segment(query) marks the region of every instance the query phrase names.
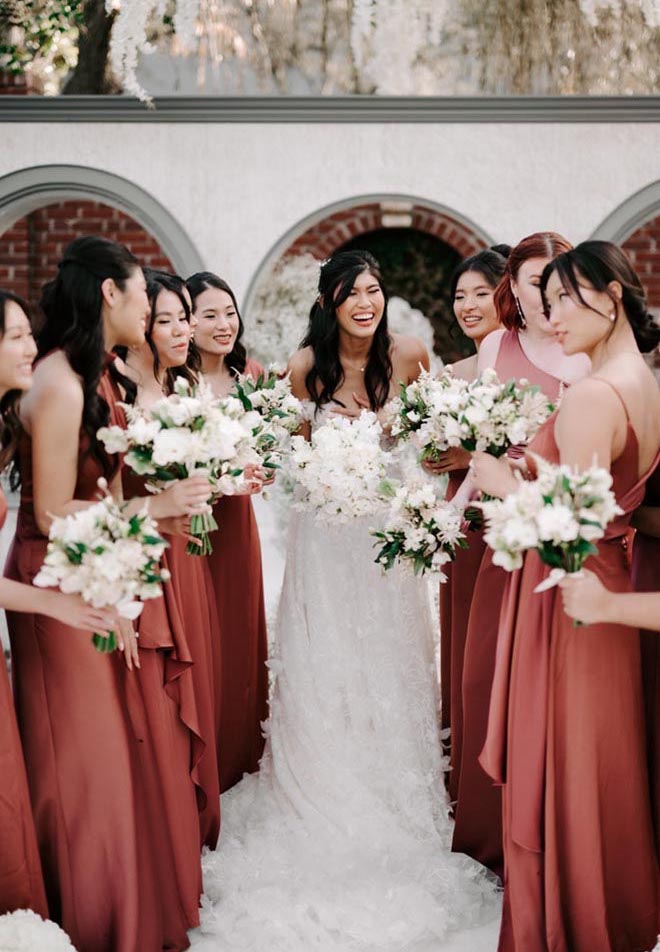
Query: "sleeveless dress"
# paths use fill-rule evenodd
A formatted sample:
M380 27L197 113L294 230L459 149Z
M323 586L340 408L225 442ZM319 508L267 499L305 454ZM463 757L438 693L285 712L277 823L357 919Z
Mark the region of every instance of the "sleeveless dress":
M378 520L368 516L340 526L319 526L312 512L292 510L289 525L286 568L276 630L277 650L268 664L276 678L260 773L247 776L223 797L223 834L219 849L205 860L205 894L210 903L202 912L201 933L192 940L194 950L293 952L428 952L454 931L497 915L497 902L492 885L475 862L450 853L451 822L442 780L435 645L437 635L428 582L397 569L385 575L377 564L369 528ZM322 426L325 414L318 413L315 424Z
M461 755L455 766L458 776L457 799L452 850L469 854L502 878L503 864L500 791L484 772L478 761L486 736L490 695L494 666L500 608L507 574L503 569L493 564L493 553L482 543L482 558L471 591L471 602L467 609L466 627L461 690L462 718ZM503 333L494 369L502 381L525 379L539 387L551 402L557 403L561 381L536 367L525 354L516 330ZM513 447L510 456L522 455Z
M75 947L86 952L159 952L163 946L162 911L157 890L149 825L149 807L142 788L138 746L140 742L129 713L124 658L117 653L103 655L93 648L90 635L46 616L8 612L18 724L21 734L50 915L68 933ZM43 563L47 542L34 516L31 438L24 432L18 445L22 487L16 534L4 574L29 585ZM81 435L78 475L73 498L95 500L101 467L86 451L86 439ZM99 391L106 397L110 381L102 379Z
M260 541L251 496L222 496L214 506L214 515L219 527L211 536L213 552L205 558L217 602L221 674L217 685L219 712L217 748L221 793L236 784L244 774L256 771L264 746L261 725L268 717L267 633L265 615ZM256 379L264 370L256 361L248 360L245 371Z
M646 717L649 772L651 779L652 799L657 852L660 858L660 638L656 631L641 631L642 667ZM660 592L660 538L651 536L637 530L634 539L632 566L633 589L640 592ZM648 481L643 505L660 507L660 468L658 466Z
M44 918L48 918L48 912L23 756L14 710L13 700L5 666L0 663L0 915L22 908L31 908ZM0 488L0 529L4 524L7 512L7 503Z
M480 762L496 784L503 784L503 819L506 878L500 952L639 952L654 949L660 925L658 860L654 847L647 759L638 632L620 625L598 624L577 628L563 610L557 588L535 595L533 589L548 573L536 552L530 552L521 570L509 575L504 596L487 738ZM627 530L632 511L640 504L649 472L638 476L638 441L629 420L624 451L612 464L613 490L624 513L611 523L597 553L585 563L613 591L631 590L626 551ZM539 431L530 445L533 451L558 464L560 457L554 434L554 415Z

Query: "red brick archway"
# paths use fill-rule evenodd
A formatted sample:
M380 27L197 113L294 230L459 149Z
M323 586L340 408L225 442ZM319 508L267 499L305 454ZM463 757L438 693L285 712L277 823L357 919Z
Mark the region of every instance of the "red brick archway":
M623 242L623 246L631 259L634 268L641 280L646 292L649 305L654 311L660 311L660 214L640 227Z
M127 246L143 265L173 271L172 264L155 239L140 225L119 209L94 201L75 199L45 206L23 217L0 236L0 287L12 291L25 299L34 307L38 302L43 284L54 277L57 265L67 244L76 237L87 234L98 235L116 240Z
M407 227L430 234L442 241L458 252L462 257L466 257L486 247L484 239L466 225L447 213L416 202L382 200L378 202L371 202L334 212L312 225L289 246L284 253L290 255L309 253L320 259L325 258L346 242L358 235L390 227Z

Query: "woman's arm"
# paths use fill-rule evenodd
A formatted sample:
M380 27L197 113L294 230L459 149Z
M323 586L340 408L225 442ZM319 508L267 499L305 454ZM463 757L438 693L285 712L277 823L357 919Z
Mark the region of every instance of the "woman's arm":
M77 595L63 593L53 589L45 589L0 577L0 605L4 610L47 615L75 628L101 633L112 629L115 622L115 614L111 608L95 608L87 604Z
M605 587L595 574L584 569L579 575L567 575L560 583L565 612L571 617L586 624L599 623L609 623L626 625L631 627L660 631L660 592L646 593L626 593L612 592Z

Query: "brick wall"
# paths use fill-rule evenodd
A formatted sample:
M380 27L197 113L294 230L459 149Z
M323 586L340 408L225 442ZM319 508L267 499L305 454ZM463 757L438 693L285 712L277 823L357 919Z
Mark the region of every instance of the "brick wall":
M123 243L134 253L142 265L173 270L169 260L153 237L127 215L117 209L97 202L74 200L50 205L39 209L19 221L0 237L0 287L12 290L29 301L33 306L38 302L42 285L53 277L66 245L77 236L88 234L100 235Z
M642 226L625 241L623 246L631 258L634 267L644 286L650 307L660 312L660 215Z
M449 216L432 209L414 204L383 201L379 203L364 204L332 214L310 228L287 249L286 254L292 255L310 253L321 260L358 235L388 227L388 221L396 220L399 215L405 218L409 227L430 234L446 243L464 258L485 247L483 241L462 224Z

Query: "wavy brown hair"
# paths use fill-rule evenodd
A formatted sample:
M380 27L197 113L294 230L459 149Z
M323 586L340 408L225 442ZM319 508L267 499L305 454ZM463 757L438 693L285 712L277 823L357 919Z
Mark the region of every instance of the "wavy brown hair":
M521 330L524 326L520 316L511 285L512 280L517 280L518 274L523 263L534 258L548 258L553 259L558 255L570 250L573 246L564 238L555 232L538 232L523 238L510 252L503 275L494 293L494 300L498 316L503 326L509 330Z

